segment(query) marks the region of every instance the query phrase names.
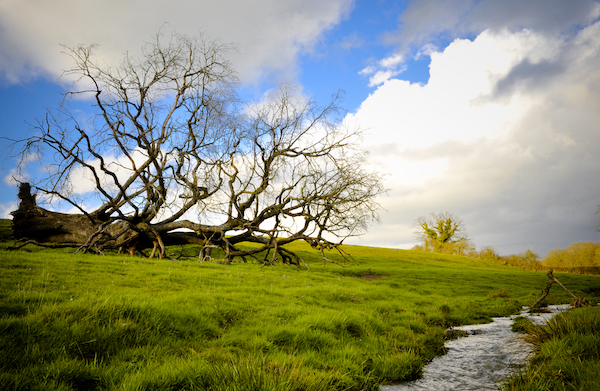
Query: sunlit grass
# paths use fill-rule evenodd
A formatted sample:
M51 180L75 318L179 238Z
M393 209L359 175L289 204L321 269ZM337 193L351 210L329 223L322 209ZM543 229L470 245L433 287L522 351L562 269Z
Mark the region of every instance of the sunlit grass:
M536 346L536 353L531 361L531 365L517 375L509 379L504 385L504 390L594 390L599 389L600 383L598 376L600 372L600 307L588 307L574 310L570 312L557 315L544 326L525 324L521 329L527 333L527 339Z
M311 266L309 270L290 266L260 267L259 263L236 262L230 265L197 261L197 247L169 248L173 261L116 255L69 254L69 250L46 250L29 246L17 251L7 251L5 242L0 247L0 384L8 390L73 390L78 389L123 390L224 390L376 390L381 382L394 382L418 378L425 363L443 352L449 326L490 321L490 317L517 313L523 305L533 304L547 283L547 275L504 266L478 259L409 251L351 246L344 247L359 263L347 262L333 252L327 256L347 267L324 264L319 254L300 242L291 246ZM598 291L600 276L557 275L575 295ZM547 302L567 303L571 299L560 289L552 289ZM0 235L9 238L8 221L1 221Z

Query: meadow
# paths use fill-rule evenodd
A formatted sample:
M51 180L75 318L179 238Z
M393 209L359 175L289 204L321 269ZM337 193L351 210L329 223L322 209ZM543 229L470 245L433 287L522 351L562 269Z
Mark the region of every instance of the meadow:
M379 384L418 379L425 363L444 352L444 342L454 336L450 326L491 321L491 317L518 313L522 306L534 303L548 282L546 273L524 270L481 259L413 251L353 246L343 246L358 262L346 262L334 253L327 255L345 267L323 262L319 253L301 243L291 245L311 269L285 265L262 267L257 263L197 262L198 247L169 248L172 259L152 259L114 254L105 255L71 254L72 249L51 250L30 246L11 251L7 248L13 244L9 220L0 220L0 384L7 390L377 390ZM573 293L594 301L600 301L600 276L554 273ZM570 302L570 296L554 286L545 302L554 304Z

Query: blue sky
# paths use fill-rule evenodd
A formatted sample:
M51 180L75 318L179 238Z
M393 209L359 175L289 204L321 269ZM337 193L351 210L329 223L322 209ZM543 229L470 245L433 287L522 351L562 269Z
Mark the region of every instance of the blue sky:
M407 248L414 246L413 220L432 212L449 211L462 218L477 248L491 245L503 254L522 252L532 247L538 254L579 241L598 241L596 208L600 201L600 71L600 3L593 0L334 0L224 1L172 0L106 0L102 2L64 0L59 3L24 0L0 2L0 137L24 138L32 121L44 115L44 107L56 107L69 80L59 77L70 64L60 45L99 44L97 55L108 64L118 62L125 50L134 53L160 29L194 35L201 32L237 47L230 59L244 81L244 93L258 97L278 83L294 83L301 93L324 104L339 88L345 91L346 122L367 129L364 147L370 151L371 164L386 174L387 196L381 198L381 221L354 244ZM2 154L0 208L2 218L16 208L16 188L11 177L16 162ZM85 101L76 103L82 111L89 110Z

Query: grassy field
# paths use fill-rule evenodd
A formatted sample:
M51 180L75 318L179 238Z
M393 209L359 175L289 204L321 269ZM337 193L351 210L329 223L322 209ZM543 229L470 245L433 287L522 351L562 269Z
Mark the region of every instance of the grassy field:
M451 336L448 326L489 321L490 317L517 313L522 305L531 304L539 297L548 280L544 272L532 272L472 258L346 245L359 264L323 265L320 255L301 243L293 247L310 266L310 270L287 266L265 267L251 263L220 264L213 262L197 263L197 248L186 247L178 261L114 255L69 254L69 250L48 250L28 246L14 252L6 249L12 243L9 220L0 220L0 385L9 390L377 390L379 384L419 378L423 365L444 350L444 341ZM572 292L594 301L600 300L600 276L555 274ZM547 303L565 303L571 300L559 287L553 287ZM330 258L343 262L341 258L329 253ZM179 255L180 247L169 250Z

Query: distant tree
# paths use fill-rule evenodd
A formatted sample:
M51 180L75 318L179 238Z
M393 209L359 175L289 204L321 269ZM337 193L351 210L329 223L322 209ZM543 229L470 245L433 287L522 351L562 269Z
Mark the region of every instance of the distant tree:
M126 55L120 65L112 67L94 59L94 47L81 46L65 49L75 65L66 72L78 79L80 87L66 94L66 98L82 95L93 98L96 113L82 124L80 115L65 104L57 110L51 110L35 125L29 139L13 140L17 156L44 156L45 176L33 179L31 187L25 186L20 190L21 208L14 213L14 231L18 239L69 244L100 253L106 249L126 249L132 253L147 247L164 257L166 245L192 243L201 245L200 258L210 257L212 248L222 248L226 261L265 252L264 263L282 262L300 264L300 258L284 245L301 239L318 250L336 248L345 238L364 233L368 223L377 218L378 205L374 199L383 192L381 176L365 166L365 153L360 147L361 129L343 127L340 114L341 95L336 93L325 107L297 96L291 87L281 86L259 103L243 101L239 94L239 79L227 60L228 47L212 40L175 35L165 43L158 34L156 39L145 46L140 57ZM37 200L60 201L79 211L76 215L57 214L38 207L29 190L37 191ZM239 247L244 241L258 245ZM100 204L90 211L85 205ZM22 159L22 168L32 159Z
M439 213L432 213L428 216L422 216L415 220L415 235L422 243L422 249L425 251L450 254L465 255L474 249L467 235L467 231L462 220L453 214L448 212L441 212Z
M476 257L483 259L492 261L497 262L501 260L502 258L495 249L491 246L484 246L480 251L476 253Z
M542 262L545 266L552 268L569 268L593 266L596 267L600 266L600 242L577 242L564 249L555 249L547 253Z
M544 269L544 265L539 260L539 256L530 250L526 250L525 252L517 254L513 254L503 257L502 256L503 264L508 265L515 266L523 269L537 271Z

